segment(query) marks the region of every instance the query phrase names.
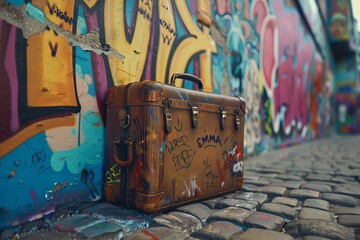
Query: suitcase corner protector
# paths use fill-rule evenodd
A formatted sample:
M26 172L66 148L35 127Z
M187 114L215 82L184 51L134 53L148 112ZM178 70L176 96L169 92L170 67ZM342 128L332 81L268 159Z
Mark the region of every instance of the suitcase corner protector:
M238 189L242 188L243 184L243 180L244 182L242 175L241 177L237 177L236 180L236 184Z
M153 213L161 210L161 204L163 200L164 196L164 192L160 192L155 194L146 194L138 192L137 191L136 204L135 202L136 208L141 209L145 212L149 213Z

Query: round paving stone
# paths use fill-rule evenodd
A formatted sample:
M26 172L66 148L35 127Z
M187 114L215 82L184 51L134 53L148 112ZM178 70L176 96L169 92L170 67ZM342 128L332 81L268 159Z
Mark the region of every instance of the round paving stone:
M311 190L303 189L294 189L289 192L288 196L291 197L299 199L314 198L319 198L320 194L320 192Z
M333 239L334 240L351 240L355 239L355 235L352 228L349 228L330 221L317 220L301 219L303 220L298 220L290 222L291 223L286 224L285 228L285 232L295 238L301 238L307 236L315 236Z
M277 203L290 206L293 207L297 206L299 201L297 201L299 200L295 198L279 197L275 197L272 201L272 203Z
M139 230L126 237L121 239L128 240L136 240L140 239L149 240L160 239L167 240L180 239L178 240L187 239L187 234L167 227L150 227L150 228Z
M301 185L301 188L304 189L312 190L320 192L332 192L332 190L331 186L322 184L308 183Z
M277 215L283 217L287 219L294 219L296 215L296 210L292 207L287 206L285 205L274 203L265 203L261 206L260 211Z
M209 207L210 209L214 209L217 202L220 200L225 199L222 197L216 197L214 198L210 198L212 199L205 200L200 203L202 203Z
M333 204L342 206L351 207L358 207L359 205L358 199L357 199L353 197L340 194L330 193L322 193L320 198L328 201Z
M333 221L333 217L331 213L330 212L316 209L308 208L302 208L299 214L299 219L310 219L314 220L316 219L328 221Z
M180 212L172 212L167 214L162 214L152 219L150 223L151 228L152 227L159 226L163 226L175 229L180 231L187 232L192 232L202 227L201 221L197 218L189 214Z
M259 187L257 191L263 193L268 194L268 196L273 197L280 196L284 196L287 189L285 187L275 186L266 186L262 187Z
M312 236L307 236L302 239L304 240L330 240L332 239L327 238Z
M218 222L213 222L196 231L191 234L191 237L202 239L217 240L224 240L228 239L234 234L243 232L243 230L238 226L230 222L224 221L216 221Z
M209 223L217 221L229 221L237 225L241 226L244 221L251 213L250 211L240 208L233 207L229 207L224 209L219 210L212 215L207 219L207 223Z
M260 205L267 201L268 199L267 195L262 193L258 193L246 192L247 193L242 193L235 196L234 198L236 199L240 199L244 200L257 202Z
M298 189L300 186L302 182L298 181L285 181L283 182L273 182L268 185L273 186L279 186L284 187L288 189Z
M245 219L244 223L249 227L265 229L269 230L280 231L284 225L285 223L285 219L281 217L271 214L260 212L253 212L250 216Z
M48 239L57 240L62 240L75 239L75 236L70 236L70 234L68 233L61 233L53 231L46 230L43 230L39 231L33 232L25 236L18 238L17 239L14 235L10 238L2 238L4 237L0 234L1 239L14 239L35 240L44 240ZM79 238L82 238L78 236L76 236Z
M230 237L230 240L294 240L292 239L294 238L289 235L282 233L277 232L275 231L259 229L251 228L246 231L247 232L241 233L237 233Z
M324 200L318 199L306 199L304 202L303 207L315 208L318 209L326 211L328 211L330 210L330 206L329 202Z
M205 205L200 203L193 203L195 204L191 204L180 207L174 210L177 211L178 211L190 214L198 218L203 222L205 222L210 215L214 213L214 210L211 209Z
M359 228L360 226L360 215L342 215L338 217L338 223L345 226L350 227L354 227Z
M249 201L238 199L221 199L223 200L219 200L215 205L216 210L217 209L221 209L229 207L234 207L243 208L248 210L252 210L257 208L258 207L258 203L253 201Z
M334 187L334 191L333 191L334 193L347 195L358 198L360 197L360 193L358 189L352 189L348 187L338 186L336 187Z
M356 208L349 207L333 206L333 210L336 215L360 215L360 208L354 207Z

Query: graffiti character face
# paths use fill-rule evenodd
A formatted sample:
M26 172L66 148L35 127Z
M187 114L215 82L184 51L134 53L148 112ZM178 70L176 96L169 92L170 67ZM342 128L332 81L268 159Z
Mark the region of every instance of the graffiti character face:
M331 21L330 30L333 36L337 39L347 38L346 37L347 30L346 17L341 13L336 13L331 17Z

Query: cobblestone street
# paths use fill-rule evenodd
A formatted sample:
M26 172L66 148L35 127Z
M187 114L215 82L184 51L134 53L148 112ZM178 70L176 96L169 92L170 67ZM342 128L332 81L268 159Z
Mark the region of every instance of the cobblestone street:
M83 204L79 206L68 204L59 208L52 214L44 219L37 220L15 229L7 229L2 234L2 239L126 239L246 239L264 239L271 240L300 239L312 240L323 239L360 239L360 210L359 206L360 190L359 176L360 166L360 136L339 136L306 143L274 151L258 156L247 158L245 162L245 180L243 188L238 192L181 207L170 212L157 215L149 215L101 202Z

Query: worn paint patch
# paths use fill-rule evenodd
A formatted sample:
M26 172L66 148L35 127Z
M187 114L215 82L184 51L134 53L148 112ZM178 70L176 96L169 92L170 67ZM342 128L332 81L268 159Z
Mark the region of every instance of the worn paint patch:
M27 3L26 7L26 11L30 16L43 23L45 23L45 19L44 12L30 3Z
M84 139L83 143L76 148L71 149L63 151L59 151L54 153L51 158L51 165L54 171L62 171L66 163L68 168L71 173L76 174L80 173L83 170L86 163L91 164L101 164L104 160L104 155L103 151L104 147L104 128L101 122L101 120L98 114L90 110L81 116L81 122L82 130L84 135Z

